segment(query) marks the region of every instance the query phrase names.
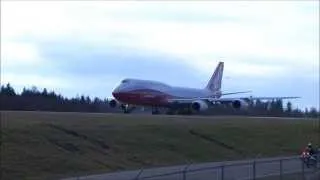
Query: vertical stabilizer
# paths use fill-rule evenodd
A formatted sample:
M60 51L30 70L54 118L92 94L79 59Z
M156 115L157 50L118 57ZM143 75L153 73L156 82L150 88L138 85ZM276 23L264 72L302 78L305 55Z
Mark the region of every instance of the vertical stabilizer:
M219 62L219 63L215 70L206 87L206 89L207 89L215 93L220 94L221 92L221 87L223 72L224 66L224 62Z

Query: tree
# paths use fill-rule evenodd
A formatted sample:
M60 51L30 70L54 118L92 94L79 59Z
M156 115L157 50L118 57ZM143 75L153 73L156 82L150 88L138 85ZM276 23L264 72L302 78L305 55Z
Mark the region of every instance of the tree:
M279 116L283 114L283 104L281 99L279 99L273 102L273 104L272 111L273 109L273 114Z
M32 86L31 91L34 95L35 94L39 93L39 92L36 86Z
M289 101L287 104L286 112L290 114L292 111L292 103Z
M42 96L47 96L48 94L47 89L45 87L42 92Z
M3 87L2 85L1 90L1 94L8 96L15 96L16 94L14 90L11 86L9 82L6 86L7 87Z
M315 118L319 117L319 113L315 107L311 107L310 112L309 113L310 117Z

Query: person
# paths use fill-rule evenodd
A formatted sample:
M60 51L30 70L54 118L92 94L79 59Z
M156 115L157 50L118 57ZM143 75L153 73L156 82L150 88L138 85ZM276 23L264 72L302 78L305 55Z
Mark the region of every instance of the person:
M305 146L304 152L308 153L310 157L311 157L316 154L316 151L313 147L311 142L309 142L307 146L306 148Z

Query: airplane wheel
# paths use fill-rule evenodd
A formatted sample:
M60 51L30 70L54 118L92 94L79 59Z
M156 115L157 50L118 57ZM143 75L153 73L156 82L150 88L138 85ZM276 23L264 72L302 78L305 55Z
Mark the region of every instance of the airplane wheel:
M160 114L160 112L158 111L152 111L152 114Z
M177 110L173 109L169 109L166 113L168 115L173 115L177 114Z
M128 109L124 109L124 113L126 114L130 114L128 113L132 112Z
M154 107L153 109L152 107L152 114L160 114L160 112L158 108Z
M169 115L173 115L175 114L171 111L167 111L166 114Z
M192 109L191 108L187 108L185 109L181 109L179 112L180 114L185 115L192 115L193 113Z

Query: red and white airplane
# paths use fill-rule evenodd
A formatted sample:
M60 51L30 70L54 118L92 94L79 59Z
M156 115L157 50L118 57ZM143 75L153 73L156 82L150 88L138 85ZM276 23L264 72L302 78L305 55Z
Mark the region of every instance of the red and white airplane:
M240 109L246 109L249 104L249 100L258 100L285 99L300 98L298 97L254 97L221 98L221 96L233 94L246 93L251 91L225 93L221 92L221 87L224 65L223 61L219 63L208 83L205 88L201 89L171 86L161 82L148 80L134 79L124 79L119 86L115 88L112 94L115 99L109 100L109 105L114 108L121 107L125 113L129 113L137 106L152 107L152 114L158 114L160 107L168 108L170 112L175 112L182 108L187 108L192 112L197 112L207 110L211 104L230 104L233 108Z

